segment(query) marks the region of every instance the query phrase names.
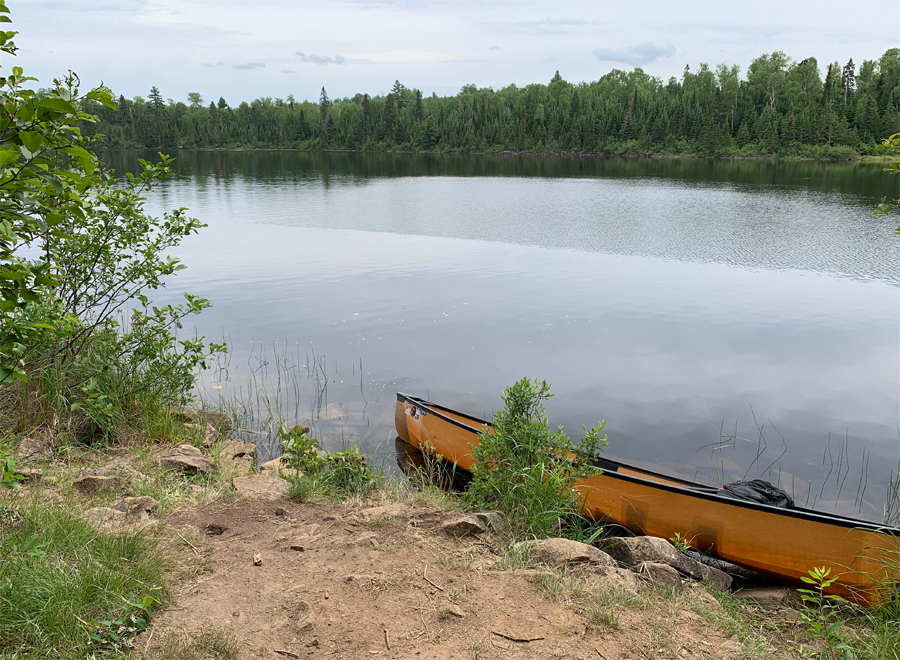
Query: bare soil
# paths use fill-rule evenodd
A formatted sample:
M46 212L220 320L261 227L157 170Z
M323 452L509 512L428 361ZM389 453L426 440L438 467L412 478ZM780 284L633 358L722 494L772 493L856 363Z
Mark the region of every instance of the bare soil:
M678 596L643 586L639 597L625 600L584 569L568 569L564 581L587 588L555 590L546 587L560 584L558 576L543 569L500 570L500 547L491 539L451 539L439 529L441 522L456 514L418 503L391 504L373 508L373 503L299 503L286 500L222 500L174 513L168 519L167 532L182 568L191 569L167 609L160 611L137 645L146 657L161 657L153 651L175 635L187 640L209 630L230 631L239 639L239 658L482 658L717 659L726 660L754 657L716 618L718 603L698 584L682 590ZM609 616L597 616L596 603L606 602Z

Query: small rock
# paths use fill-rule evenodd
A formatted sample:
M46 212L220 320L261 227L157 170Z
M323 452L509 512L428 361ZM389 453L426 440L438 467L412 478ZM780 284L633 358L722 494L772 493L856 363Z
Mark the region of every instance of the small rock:
M797 623L801 618L800 612L792 608L783 608L780 613L787 623Z
M21 469L16 468L14 471L14 475L21 478L22 483L27 483L31 484L41 482L43 473L41 469L29 469L25 468Z
M377 519L408 518L414 516L419 510L415 507L407 504L399 503L386 505L368 508L360 511L359 516L366 520Z
M588 563L611 567L618 567L614 559L604 552L593 546L564 538L553 538L527 542L528 547L533 561L553 566L562 565Z
M456 605L451 603L442 610L440 614L444 614L448 616L453 616L459 618L464 618L465 616L464 612Z
M234 441L230 441L222 447L220 455L223 460L233 460L246 456L255 459L257 454L257 447L255 443L246 443Z
M28 524L28 519L24 516L16 509L0 507L0 530L5 529L22 529Z
M281 507L277 507L275 510L275 515L279 517L286 517L288 516L288 512L285 508Z
M473 514L492 532L496 534L501 534L505 528L505 522L503 514L498 511L487 511L483 512L477 512Z
M235 477L232 482L233 485L240 495L247 497L259 497L278 498L287 495L290 488L288 482L280 478L269 475L248 475L250 476Z
M680 590L683 584L681 573L674 568L667 564L655 562L644 562L636 572L640 575L646 576L653 585L659 587L671 587Z
M620 537L605 540L603 550L615 559L637 570L644 563L651 562L668 564L686 576L699 581L706 580L723 591L729 589L732 583L732 577L718 569L701 563L677 551L668 540L656 537L645 536L641 537Z
M14 456L16 464L37 461L50 460L53 456L53 449L51 443L47 440L42 438L26 437L20 443Z
M638 575L631 570L614 567L605 567L598 570L589 572L584 577L591 589L612 592L622 592L637 595L641 592L641 581Z
M223 425L228 425L228 416L222 413L209 410L203 410L187 407L176 406L172 408L172 412L184 421L194 423L207 422L214 426Z
M257 553L253 555L253 564L254 566L258 566L262 565L262 559L261 555Z
M724 611L720 603L713 595L709 593L705 587L695 582L689 582L685 587L694 600L709 609L715 612L720 613Z
M132 524L142 524L147 522L152 518L156 517L158 509L158 502L153 498L149 496L141 496L137 497L128 497L124 498L113 507L116 509L125 513L125 522Z
M272 471L276 471L287 467L287 458L280 456L260 464L259 468L261 472Z
M602 550L618 561L630 567L635 568L646 562L668 563L675 558L678 553L669 541L658 537L641 536L637 537L616 537L605 540L602 546Z
M746 650L743 644L739 640L738 635L733 635L730 639L724 642L720 647L721 650L731 654L742 656Z
M758 587L754 588L744 589L735 594L737 598L752 601L762 609L771 610L777 609L782 603L787 595L788 589L781 587Z
M186 472L200 472L204 474L212 474L214 470L214 465L208 458L203 455L201 451L192 445L188 444L182 444L173 448L160 458L160 462L163 467L179 470Z
M183 425L191 434L202 438L201 442L204 447L208 448L215 444L219 437L219 433L214 426L208 423L202 424L187 423Z
M82 516L87 520L105 529L117 529L122 527L125 523L125 512L111 507L94 507L83 512Z
M204 531L207 536L218 536L223 534L228 528L220 524L210 523L205 526Z
M123 491L126 486L124 479L116 476L84 476L73 482L73 487L81 494L90 497L96 496L102 492L110 490Z
M459 537L463 537L469 535L476 535L484 533L488 531L487 527L476 515L468 515L463 517L444 522L441 526L442 531L450 536Z
M145 481L149 478L132 468L128 460L118 457L105 466L100 468L90 468L82 469L80 473L80 477L96 476L111 477L119 477L139 481Z

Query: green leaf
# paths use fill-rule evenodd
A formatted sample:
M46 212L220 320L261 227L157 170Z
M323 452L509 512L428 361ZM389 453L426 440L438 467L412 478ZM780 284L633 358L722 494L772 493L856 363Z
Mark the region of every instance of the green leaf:
M73 105L67 101L57 96L49 96L39 101L39 107L40 107L68 114L75 114L77 111Z
M0 152L0 168L4 168L19 157L19 152L9 149L2 149Z

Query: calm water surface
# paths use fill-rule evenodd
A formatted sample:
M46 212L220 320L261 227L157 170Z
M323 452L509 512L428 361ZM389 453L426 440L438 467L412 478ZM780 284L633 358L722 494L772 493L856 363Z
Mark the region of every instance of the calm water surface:
M239 397L252 412L275 408L295 422L310 424L331 449L353 440L372 456L392 462L394 393L401 390L490 417L504 387L523 376L549 380L556 395L548 407L550 418L578 438L582 426L606 419L610 456L710 483L763 476L784 486L801 504L881 519L889 477L900 455L900 240L893 232L897 221L871 217L871 209L883 195L897 194L897 184L876 165L616 159L247 152L185 153L178 155L177 175L148 200L152 212L183 205L210 226L178 250L188 269L169 284L169 298L187 291L211 298L215 306L195 319L197 333L230 342L231 354L218 371L203 374L203 396L213 402ZM134 168L138 152L116 152L108 157L118 172Z

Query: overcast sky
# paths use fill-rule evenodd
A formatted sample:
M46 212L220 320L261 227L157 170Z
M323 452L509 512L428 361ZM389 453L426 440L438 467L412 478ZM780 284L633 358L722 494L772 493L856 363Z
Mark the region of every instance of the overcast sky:
M779 49L796 59L815 56L823 69L829 62L878 58L887 48L899 46L900 3L896 0L777 0L692 2L627 0L582 2L371 0L320 1L271 0L8 0L20 50L15 62L44 84L72 68L88 87L103 82L125 97L146 96L152 84L159 87L164 97L185 101L188 91L200 92L207 102L224 96L231 105L263 96L315 99L324 85L333 99L365 91L371 95L387 93L395 79L426 93L454 94L466 83L498 89L512 83L548 82L556 69L570 82L595 80L613 68L630 69L637 66L664 79L680 75L687 63L695 70L699 62L739 64L743 73L753 57ZM0 60L8 72L11 57Z

